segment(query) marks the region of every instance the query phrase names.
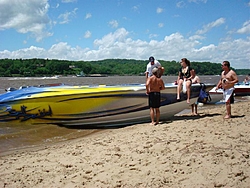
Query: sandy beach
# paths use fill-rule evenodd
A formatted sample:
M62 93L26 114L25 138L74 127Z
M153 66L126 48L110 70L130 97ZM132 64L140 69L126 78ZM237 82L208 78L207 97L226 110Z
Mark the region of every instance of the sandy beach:
M21 151L16 151L0 156L0 187L83 187L172 187L234 187L241 188L250 187L250 101L238 102L232 105L232 118L228 120L223 119L226 110L224 104L211 108L198 109L199 116L191 116L190 110L188 113L175 116L170 120L155 126L147 124L139 124L123 128L104 130L82 138L45 146L38 148L32 148Z

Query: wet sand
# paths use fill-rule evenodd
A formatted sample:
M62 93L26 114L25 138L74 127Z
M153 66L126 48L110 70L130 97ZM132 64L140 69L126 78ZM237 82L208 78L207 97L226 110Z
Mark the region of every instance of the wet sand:
M36 148L32 148L21 151L15 151L0 157L0 187L97 187L192 187L237 187L242 188L249 187L250 183L250 131L249 127L250 123L250 100L238 102L232 105L232 118L227 120L223 118L225 114L225 105L218 105L212 108L203 108L198 110L199 116L192 116L190 111L174 117L168 121L155 126L147 124L140 124L118 129L113 129L102 131L80 138Z

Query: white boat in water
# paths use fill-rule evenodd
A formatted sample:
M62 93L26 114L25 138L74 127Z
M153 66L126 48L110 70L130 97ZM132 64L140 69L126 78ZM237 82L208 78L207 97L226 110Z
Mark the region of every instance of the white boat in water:
M94 128L119 126L139 123L150 122L148 102L148 97L146 94L146 89L144 84L109 85L79 86L69 86L61 84L55 85L42 85L39 87L28 87L4 93L0 95L0 122L10 122L36 124L54 124L64 126L81 126ZM193 84L191 88L191 99L190 104L187 104L185 94L181 94L181 101L177 103L176 94L177 86L172 84L166 84L166 89L161 91L161 120L165 120L172 116L189 107L189 105L196 102L200 91L200 84ZM214 84L206 84L207 89L209 90L214 87Z

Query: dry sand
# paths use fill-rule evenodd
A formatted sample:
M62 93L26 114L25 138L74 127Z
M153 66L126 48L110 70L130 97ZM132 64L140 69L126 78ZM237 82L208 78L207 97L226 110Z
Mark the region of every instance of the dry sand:
M226 120L223 119L225 112L225 105L220 105L214 108L207 108L197 111L201 114L198 118L187 114L173 117L170 121L154 126L147 124L139 124L125 128L102 131L87 137L47 146L42 148L16 152L0 157L0 187L92 187L169 187L173 188L178 187L237 187L239 188L250 187L250 101L236 103L232 105L232 110L233 118Z

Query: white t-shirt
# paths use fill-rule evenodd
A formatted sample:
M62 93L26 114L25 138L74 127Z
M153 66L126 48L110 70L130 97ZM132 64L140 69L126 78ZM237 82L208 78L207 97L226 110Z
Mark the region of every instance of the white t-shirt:
M153 68L157 67L158 68L162 67L160 66L162 65L158 62L160 61L154 60L154 64L152 66L150 61L147 65L146 72L148 72L148 77L152 76L153 75L152 72Z

